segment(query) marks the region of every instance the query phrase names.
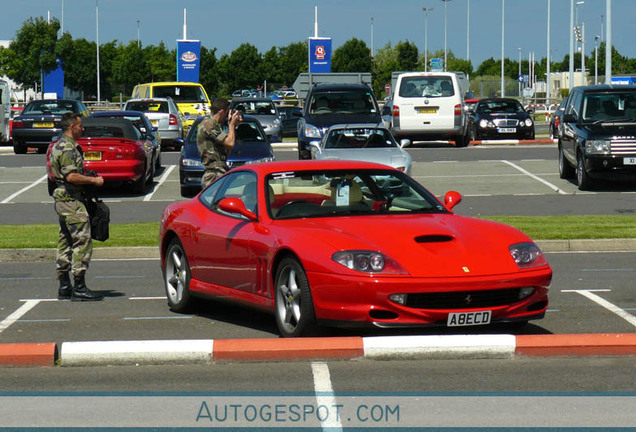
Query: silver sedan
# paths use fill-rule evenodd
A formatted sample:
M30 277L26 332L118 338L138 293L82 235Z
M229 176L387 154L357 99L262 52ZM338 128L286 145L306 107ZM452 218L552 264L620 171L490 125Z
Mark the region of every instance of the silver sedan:
M410 174L412 166L412 157L403 148L411 144L411 140L403 139L398 144L390 131L381 124L341 124L330 127L321 141L314 141L310 143L313 159L333 159L366 161L384 164L395 168Z

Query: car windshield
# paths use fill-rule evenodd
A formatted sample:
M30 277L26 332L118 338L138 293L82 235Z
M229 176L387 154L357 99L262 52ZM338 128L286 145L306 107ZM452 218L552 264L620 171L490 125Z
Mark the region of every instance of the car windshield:
M389 170L366 170L330 171L311 171L283 172L271 174L266 180L269 197L269 213L276 219L284 219L326 217L360 215L428 213L444 213L449 212L433 195L405 174Z
M245 114L252 115L276 115L276 109L273 103L269 101L237 101L232 103L231 110L241 111Z
M33 101L28 104L23 111L23 114L59 114L70 113L75 112L75 107L73 103L69 101L53 101L42 100L38 101Z
M583 122L608 122L623 121L636 122L636 92L619 92L615 93L591 93L585 96L583 103Z
M257 121L245 120L236 127L236 137L239 142L246 141L267 141L263 131L258 126ZM198 127L201 121L197 121L192 126L186 138L186 142L190 144L197 144ZM223 128L226 129L227 125Z
M381 128L348 128L344 129L336 129L331 131L328 135L325 141L324 149L341 149L364 148L396 148L397 144L389 131Z
M477 107L477 113L507 113L511 114L523 112L524 110L520 103L516 101L496 101L492 102L480 102Z
M358 91L359 92L338 92L320 93L314 94L310 102L310 113L316 115L345 114L366 114L376 112L376 110L371 93Z
M168 102L164 101L129 101L126 105L126 109L131 111L154 112L158 112L169 113L169 109Z
M450 76L415 76L411 77L403 78L399 91L399 96L407 98L412 97L443 97L454 96L455 93L453 84Z
M169 86L156 86L153 91L154 96L163 98L168 97L172 98L176 102L208 103L207 99L201 87L196 86L176 85L171 85Z

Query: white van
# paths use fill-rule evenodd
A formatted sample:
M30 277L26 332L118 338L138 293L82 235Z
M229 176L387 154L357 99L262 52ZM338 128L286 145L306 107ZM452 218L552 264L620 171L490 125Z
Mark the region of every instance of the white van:
M406 72L398 76L391 104L391 117L390 128L396 138L408 138L412 140L453 140L458 148L468 145L469 141L462 88L455 72Z

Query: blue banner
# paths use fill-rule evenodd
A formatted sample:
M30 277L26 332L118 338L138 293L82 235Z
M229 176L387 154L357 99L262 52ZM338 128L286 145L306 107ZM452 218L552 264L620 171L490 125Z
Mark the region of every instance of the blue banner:
M332 41L331 38L309 38L309 73L331 73L331 68Z
M182 40L177 40L177 82L199 82L200 58L200 49L201 45L200 41Z
M64 73L60 59L58 57L57 62L57 68L50 72L44 75L43 93L47 94L55 93L57 98L64 98Z

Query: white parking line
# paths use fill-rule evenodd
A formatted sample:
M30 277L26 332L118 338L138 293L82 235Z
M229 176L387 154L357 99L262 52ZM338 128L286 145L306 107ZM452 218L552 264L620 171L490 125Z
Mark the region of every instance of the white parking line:
M542 183L550 188L556 192L560 194L567 195L565 194L569 194L551 183L533 174L519 166L509 161L505 160L500 161L518 170L532 178Z
M593 293L592 291L596 291L607 292L612 290L606 289L599 289L597 290L564 290L561 292L574 292L579 294L591 300L612 312L627 321L631 324L636 327L636 317L628 313L624 310L620 308L612 303Z
M0 202L0 204L8 203L9 202L14 198L36 186L46 180L47 176L48 175L43 175L40 179L26 187L21 189Z
M40 300L34 300L26 300L24 304L14 312L10 315L0 322L0 333L1 333L18 320L40 302Z
M174 170L175 166L176 165L170 165L165 171L161 177L160 178L157 185L156 185L151 193L145 196L143 201L149 201L158 189L166 180L170 173Z
M318 406L335 407L337 403L333 391L328 365L322 362L312 362L311 364L314 381L314 387ZM333 432L342 431L342 424L339 418L333 415L329 415L324 422L321 419L321 425L323 430L328 430Z

